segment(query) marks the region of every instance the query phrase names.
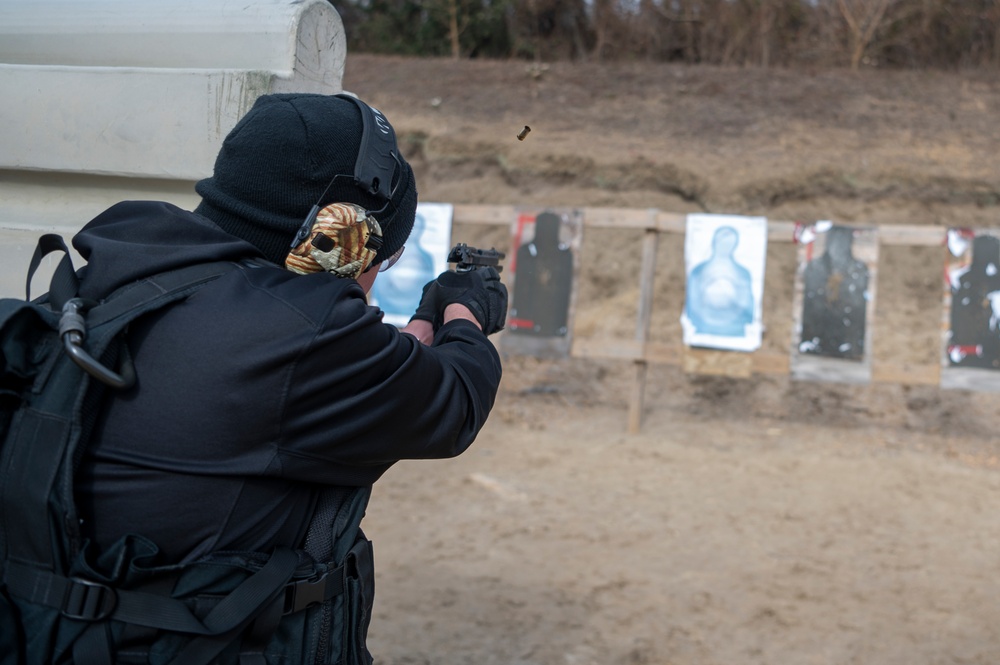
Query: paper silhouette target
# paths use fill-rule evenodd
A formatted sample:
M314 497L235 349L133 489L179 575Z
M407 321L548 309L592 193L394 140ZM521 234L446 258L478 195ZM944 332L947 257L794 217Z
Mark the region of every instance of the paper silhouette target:
M820 221L812 225L796 227L795 238L798 246L799 262L793 307L797 315L792 349L791 370L794 378L864 383L871 380L871 340L878 253L878 236L875 228L838 225L828 221Z
M545 210L537 213L525 212L518 215L513 232L513 258L504 273L511 288L511 303L504 340L504 347L513 352L544 357L560 357L568 355L572 339L572 319L576 280L577 255L581 240L582 220L578 212L561 210Z
M448 268L447 258L450 247L453 208L451 204L420 202L418 206L413 229L400 258L390 269L378 275L369 295L369 302L383 310L385 322L400 327L405 326L419 304L424 285Z
M761 312L767 240L767 221L762 217L696 214L688 216L686 225L685 260L687 275L685 307L681 319L685 345L743 351L752 351L760 347L762 334Z
M1000 391L1000 334L1000 237L997 230L978 230L953 228L948 230L945 274L943 354L942 361L942 386L975 390Z

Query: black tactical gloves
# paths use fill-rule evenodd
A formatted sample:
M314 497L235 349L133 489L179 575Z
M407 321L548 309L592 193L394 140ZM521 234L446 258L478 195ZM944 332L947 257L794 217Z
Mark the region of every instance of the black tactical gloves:
M420 303L412 319L419 319L430 321L436 330L442 325L444 309L451 304L460 304L466 306L473 314L486 334L490 335L503 329L505 323L508 300L507 288L500 280L499 272L491 266L486 266L467 271L459 272L446 271L437 278L425 285Z
M442 319L443 311L439 309L437 301L437 281L436 279L429 282L423 287L421 299L417 309L410 320L424 320L432 323L435 333L442 324Z

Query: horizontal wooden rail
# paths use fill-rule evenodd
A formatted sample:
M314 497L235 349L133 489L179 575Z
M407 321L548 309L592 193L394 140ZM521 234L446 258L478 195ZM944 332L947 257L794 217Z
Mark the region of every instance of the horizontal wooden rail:
M635 365L635 378L629 406L628 430L634 432L640 428L647 364L662 364L681 367L688 373L742 377L755 375L788 375L791 371L791 355L762 351L746 353L688 347L682 344L651 342L648 338L656 257L656 236L660 233L685 234L687 214L648 209L586 207L574 209L582 213L583 227L627 229L646 232L640 281L636 334L634 339L573 337L570 357L627 361ZM941 365L872 362L870 382L915 385L941 385ZM878 244L889 246L940 246L945 242L948 226L896 225L861 225L877 229ZM512 226L520 211L541 211L541 206L485 205L454 205L453 219L454 223ZM768 219L768 242L795 242L798 222Z
M686 230L686 214L654 210L590 207L578 208L583 214L584 227L647 230L683 234ZM901 246L931 246L940 245L944 242L948 227L932 225L864 225L878 229L879 244ZM453 216L453 222L478 225L510 225L515 220L519 210L536 208L527 206L468 204L455 204ZM796 221L768 220L768 241L793 242Z

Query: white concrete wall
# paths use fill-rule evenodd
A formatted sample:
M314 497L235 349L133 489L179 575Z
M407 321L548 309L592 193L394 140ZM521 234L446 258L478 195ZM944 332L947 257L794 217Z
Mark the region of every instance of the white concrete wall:
M221 140L262 93L297 91L331 94L341 91L347 44L339 15L325 0L0 0L0 129L0 295L23 294L23 274L38 234L53 229L69 236L106 207L122 199L163 199L189 209L198 203L193 182L210 174Z

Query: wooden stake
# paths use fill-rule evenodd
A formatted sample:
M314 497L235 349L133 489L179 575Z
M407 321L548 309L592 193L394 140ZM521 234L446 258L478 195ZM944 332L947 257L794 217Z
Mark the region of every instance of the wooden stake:
M643 241L642 261L640 272L640 292L635 339L642 349L642 357L634 361L635 371L633 388L630 400L628 428L629 433L638 433L641 428L645 386L648 362L645 357L645 346L648 341L652 312L657 250L658 245L657 214L656 210L650 210L650 226L646 228Z

